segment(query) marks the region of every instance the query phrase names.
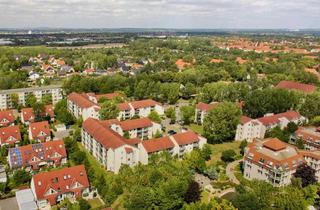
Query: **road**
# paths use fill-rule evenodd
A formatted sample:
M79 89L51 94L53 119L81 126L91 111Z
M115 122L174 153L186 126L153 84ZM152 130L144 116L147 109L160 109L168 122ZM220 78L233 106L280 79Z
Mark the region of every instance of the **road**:
M239 160L237 160L232 162L227 165L226 170L226 174L230 180L232 182L237 185L241 184L240 183L240 182L236 177L234 174L235 169L238 164L243 160L241 159Z
M0 210L19 210L19 209L16 198L14 197L6 199L3 200L0 200Z

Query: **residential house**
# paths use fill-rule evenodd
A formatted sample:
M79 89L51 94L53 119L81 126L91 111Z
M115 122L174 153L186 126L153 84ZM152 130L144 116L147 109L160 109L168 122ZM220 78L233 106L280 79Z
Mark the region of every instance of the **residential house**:
M17 94L18 98L18 103L21 105L25 106L26 104L26 100L28 95L33 94L36 98L39 103L44 95L50 95L52 99L53 104L55 104L63 98L63 92L61 86L53 85L51 86L45 86L28 88L14 89L4 90L0 90L0 110L3 110L13 108L12 96Z
M21 122L24 124L28 125L32 122L34 122L35 118L35 116L33 112L33 109L31 108L22 108L21 111Z
M303 93L308 94L312 93L316 91L317 87L313 85L306 84L290 81L281 81L277 86L276 84L276 88L290 90L294 90L299 91Z
M314 127L299 127L296 131L294 136L292 136L293 140L295 141L299 139L301 139L304 143L306 149L309 150L320 150L320 134L319 129L318 129Z
M186 62L182 59L178 59L175 64L176 64L176 65L180 72L181 71L183 70L187 67L191 67L192 65L192 63Z
M49 124L47 121L43 121L41 122L36 122L30 123L28 132L29 134L29 138L30 140L34 140L37 142L43 142L50 141L51 139L51 134Z
M0 127L5 127L14 125L15 121L15 111L13 110L3 110L5 111L0 111Z
M20 131L19 126L15 125L15 126L4 127L0 128L0 146L9 145L14 145L20 142L21 140L21 135Z
M36 170L42 167L47 166L59 166L67 163L67 158L66 149L63 140L55 140L57 141L52 141L41 143L35 144L31 144L24 146L14 148L10 148L8 154L8 159L9 165L11 169L23 168L27 168L30 170Z
M163 115L164 113L164 109L161 103L155 101L150 99L148 99L146 100L135 101L118 104L118 107L120 111L118 118L119 120L122 119L124 120L132 118L134 116L138 116L142 118L144 117L148 117L149 114L153 111L157 112L159 115Z
M256 119L252 119L248 117L244 116L241 117L240 123L237 127L235 139L238 140L246 140L250 142L251 141L256 138L264 138L265 136L266 131L275 127L278 126L282 129L286 127L287 126L289 122L293 122L297 124L300 124L307 121L307 119L299 114L298 112L292 111L287 111L287 112L276 114L268 114L263 117Z
M47 208L58 203L62 201L66 198L80 198L89 193L89 187L90 187L86 171L84 165L72 166L74 167L65 168L48 172L42 172L32 176L31 182L30 186L35 198L37 204L40 209Z
M135 146L131 145L132 141L128 141L123 137L119 134L113 130L107 125L93 118L89 118L83 122L82 129L82 143L87 150L109 171L116 173L118 173L121 166L125 164L131 166L133 166L137 164L139 160L139 151ZM136 141L133 142L136 144Z

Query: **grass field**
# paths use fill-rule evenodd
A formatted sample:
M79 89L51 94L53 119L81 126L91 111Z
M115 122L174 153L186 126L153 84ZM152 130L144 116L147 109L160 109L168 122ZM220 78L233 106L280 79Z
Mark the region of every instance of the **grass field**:
M221 160L221 155L223 151L230 149L234 150L237 154L237 156L240 152L240 148L239 147L241 142L237 141L233 141L235 142L229 142L221 144L215 144L213 145L209 144L212 150L212 152L211 159L206 163L209 165L213 164Z
M104 205L98 198L93 198L95 199L88 200L89 203L92 209L98 208Z
M203 127L200 125L194 124L190 124L188 127L189 129L194 131L201 135L203 134Z

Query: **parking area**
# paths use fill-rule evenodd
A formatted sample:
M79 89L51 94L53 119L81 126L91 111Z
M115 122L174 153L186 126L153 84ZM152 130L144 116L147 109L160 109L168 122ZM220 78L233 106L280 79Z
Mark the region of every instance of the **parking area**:
M0 200L0 210L19 210L19 209L16 198L14 197L6 199L3 200Z

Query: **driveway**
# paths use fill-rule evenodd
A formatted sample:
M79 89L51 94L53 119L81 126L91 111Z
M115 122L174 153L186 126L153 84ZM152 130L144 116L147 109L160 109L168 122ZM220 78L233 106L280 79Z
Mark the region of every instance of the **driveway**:
M242 160L242 159L238 160L237 160L228 164L226 168L226 174L230 180L232 182L237 185L241 184L240 183L240 181L238 180L234 174L234 171L236 167Z
M74 129L68 129L64 131L56 131L58 132L52 131L54 136L54 138L52 139L56 140L60 140L61 138L61 140L69 136L70 134L68 133Z
M19 210L19 209L16 198L14 197L6 199L3 200L0 200L0 210Z

